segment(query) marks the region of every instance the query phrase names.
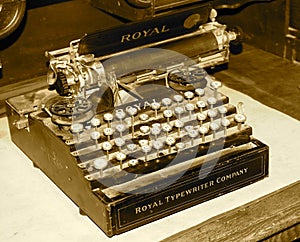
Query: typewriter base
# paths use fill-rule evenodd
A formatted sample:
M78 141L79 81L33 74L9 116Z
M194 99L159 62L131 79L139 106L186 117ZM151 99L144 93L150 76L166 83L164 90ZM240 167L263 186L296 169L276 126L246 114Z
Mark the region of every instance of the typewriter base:
M73 201L79 208L81 213L88 216L109 236L122 233L208 200L243 187L260 180L268 175L268 147L257 140L253 139L249 143L253 144L251 149L246 150L220 157L219 161L208 175L203 179L199 180L199 168L192 170L188 175L184 175L177 181L168 187L159 191L147 194L131 195L133 194L123 194L111 200L102 193L91 191L89 182L84 177L81 170L77 165L75 158L70 154L69 147L58 138L40 121L29 116L27 128L18 129L16 124L20 119L20 115L16 109L7 101L7 112L12 141L33 161L34 166L39 168ZM209 164L209 160L204 162Z

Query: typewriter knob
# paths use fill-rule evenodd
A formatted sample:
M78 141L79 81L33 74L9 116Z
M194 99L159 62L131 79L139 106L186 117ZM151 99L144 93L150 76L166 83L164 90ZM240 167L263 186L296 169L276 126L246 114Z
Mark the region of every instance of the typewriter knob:
M117 119L120 119L118 120L122 123L123 120L126 116L125 112L121 109L120 109L116 110L116 111L115 115Z
M175 146L178 152L183 149L185 148L185 144L182 142L178 142L178 144L177 142Z
M221 124L224 128L224 135L227 135L227 127L230 126L231 123L229 119L225 118L222 118L221 120Z
M183 100L183 96L181 95L174 95L173 98L174 100L177 104L178 107L179 105Z
M182 121L178 120L176 120L174 124L175 126L178 130L178 136L180 137L181 128L185 125L184 124Z
M189 103L191 99L194 98L194 93L190 91L186 91L184 94L185 98L188 99Z
M218 106L218 111L221 115L221 118L224 118L228 110L225 106L220 106L219 108Z
M149 161L148 160L148 154L151 150L151 146L149 145L143 145L142 147L141 145L141 150L144 152L145 156L145 162Z
M130 167L137 166L139 162L137 159L132 159L128 161L128 164Z
M200 122L200 126L204 125L203 124L203 121L205 121L207 117L207 114L203 113L199 113L197 116L197 118Z
M181 107L179 106L174 108L174 112L178 119L181 119L181 115L184 113L184 109Z
M140 131L144 134L146 134L150 131L150 127L148 125L144 125L140 127Z
M198 136L198 132L197 131L193 129L194 130L190 130L188 133L188 135L191 139L191 144L193 147L194 143L194 139Z
M122 147L123 146L125 145L125 140L123 138L119 137L117 138L115 138L114 143L115 141L115 145L119 148L120 152Z
M210 118L210 119L212 123L214 119L217 115L218 114L216 110L212 109L210 109L209 111L208 109L207 116L211 117Z
M113 115L110 113L106 113L103 115L103 119L108 123L108 127L110 127L110 124L113 119Z
M102 143L102 148L105 152L106 151L107 158L109 161L109 152L112 148L112 144L108 141L106 141Z
M192 110L193 112L195 108L194 104L190 103L187 103L185 106L186 109L189 113L189 118L191 121L192 112Z
M157 150L157 156L159 156L159 153L162 148L163 148L163 144L160 140L156 140L152 142L152 146L155 147L153 148Z
M144 113L139 116L139 117L141 121L147 121L149 119L149 115L148 115L145 113Z
M103 132L106 137L107 135L107 140L110 141L110 136L113 135L114 131L112 128L107 127L107 128L104 129Z
M116 131L120 133L120 137L124 136L123 135L123 133L126 129L126 126L123 124L117 124L115 127Z
M79 142L80 140L79 134L83 131L84 127L83 124L79 123L73 123L75 124L71 124L70 129L71 132L75 134L76 138L76 141Z
M133 143L127 145L127 149L132 152L136 150L137 149L137 145Z
M95 118L92 118L90 122L91 122L92 127L96 128L94 129L97 130L95 129L101 125L101 123L100 119L93 117Z
M220 127L219 123L215 122L211 122L210 124L210 128L213 132L213 137L215 140L216 136L216 132Z
M246 120L246 116L243 114L239 114L239 113L235 115L234 118L235 120L238 124L238 130L242 130L241 129L242 122L243 124Z
M157 114L159 114L157 112L161 105L159 105L161 104L157 102L153 102L152 104L151 102L151 107L155 112L155 118L157 118Z
M91 134L91 139L95 141L95 144L97 150L98 148L98 140L100 137L100 133L97 131L93 131Z

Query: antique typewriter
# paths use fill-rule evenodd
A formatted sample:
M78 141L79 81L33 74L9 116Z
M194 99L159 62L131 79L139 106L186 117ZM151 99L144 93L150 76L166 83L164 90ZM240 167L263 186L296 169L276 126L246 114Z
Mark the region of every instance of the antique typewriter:
M268 175L268 146L252 137L252 127L246 124L246 116L243 102L232 106L228 97L220 92L221 82L208 74L206 70L228 62L230 42L239 39L239 33L232 31L216 21L216 11L208 4L204 4L199 7L138 23L133 23L105 31L89 34L78 40L72 41L67 48L46 52L49 62L49 71L46 78L50 87L7 99L7 112L12 140L33 162L34 166L39 168L80 208L80 212L87 215L109 236L121 233L258 181Z

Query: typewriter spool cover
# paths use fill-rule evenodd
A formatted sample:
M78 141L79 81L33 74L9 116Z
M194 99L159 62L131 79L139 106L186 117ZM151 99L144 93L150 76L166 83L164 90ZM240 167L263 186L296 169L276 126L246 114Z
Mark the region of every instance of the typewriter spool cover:
M163 36L158 32L153 41L131 44L127 47L119 46L118 52L113 51L102 54L102 47L98 46L100 33L85 37L79 41L73 41L68 48L47 52L49 59L49 71L47 79L50 88L18 96L7 100L7 112L12 140L57 186L79 206L81 212L87 215L109 236L121 233L250 184L268 176L268 147L252 136L252 128L246 122L246 115L241 102L235 106L230 103L230 98L218 91L221 82L208 75L204 68L228 62L229 43L237 38L238 34L226 30L226 26L217 23L213 14L212 20L187 33L182 31L178 36ZM131 34L141 31L139 23L128 25ZM144 22L152 30L156 28L153 24L157 19ZM188 48L180 48L183 43L194 43L190 52ZM158 24L169 30L162 18ZM181 21L188 17L184 12ZM119 31L112 30L113 37ZM118 37L122 41L123 32ZM174 52L178 48L182 53ZM104 32L105 37L109 32Z

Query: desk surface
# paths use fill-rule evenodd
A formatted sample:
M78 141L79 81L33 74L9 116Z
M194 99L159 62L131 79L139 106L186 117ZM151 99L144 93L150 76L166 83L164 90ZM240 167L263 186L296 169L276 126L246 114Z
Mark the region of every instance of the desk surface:
M0 241L39 241L48 242L59 241L87 241L91 242L102 241L142 241L158 241L203 222L219 214L223 213L266 195L299 180L300 168L299 158L300 154L299 144L300 130L300 122L286 115L265 106L245 95L224 86L221 91L230 97L231 103L235 104L239 101L244 101L249 123L254 128L254 136L270 146L270 174L268 178L251 185L172 215L110 239L87 217L79 215L79 209L38 169L34 169L29 159L11 142L6 118L0 119L0 147L1 157L0 168L2 172L0 179L1 186L0 191Z

